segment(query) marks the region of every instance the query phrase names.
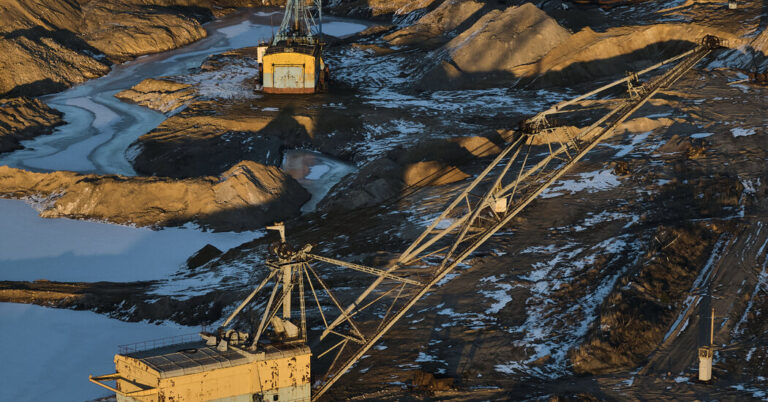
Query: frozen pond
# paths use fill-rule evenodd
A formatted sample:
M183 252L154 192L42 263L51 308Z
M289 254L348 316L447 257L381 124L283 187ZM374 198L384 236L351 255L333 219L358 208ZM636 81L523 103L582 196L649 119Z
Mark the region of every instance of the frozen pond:
M189 228L168 228L156 231L150 229L66 219L45 219L38 216L37 211L22 201L0 199L0 253L0 280L30 281L41 279L78 282L113 281L121 282L164 279L175 273L190 255L209 243L224 251L263 235L263 231L235 233L221 233L205 232Z
M93 312L52 309L38 306L0 303L0 317L3 323L0 333L0 352L4 369L0 377L1 401L85 401L110 395L109 391L89 382L88 376L114 373L115 366L112 360L118 345L153 339L197 332L198 328L164 324L160 326L146 323L129 323L111 319Z
M354 166L316 152L300 150L290 150L285 152L281 168L296 180L312 194L312 199L302 206L302 212L310 212L314 210L319 202L328 192L328 191L346 175L354 171Z

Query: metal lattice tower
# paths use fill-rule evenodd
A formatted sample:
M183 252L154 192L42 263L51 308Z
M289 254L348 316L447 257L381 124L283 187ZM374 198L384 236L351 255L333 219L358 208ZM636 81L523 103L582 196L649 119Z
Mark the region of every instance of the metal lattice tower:
M312 43L322 36L322 0L287 0L284 18L278 31L273 40L273 45L277 45L280 41L304 41Z

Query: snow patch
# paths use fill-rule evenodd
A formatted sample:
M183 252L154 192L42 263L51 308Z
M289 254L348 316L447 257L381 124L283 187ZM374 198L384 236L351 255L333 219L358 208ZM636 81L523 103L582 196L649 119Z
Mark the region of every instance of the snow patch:
M567 194L572 194L586 190L590 193L601 191L605 191L620 185L618 178L609 170L601 170L599 171L588 172L579 174L579 179L573 180L560 180L543 192L539 197L546 198L552 198Z
M747 136L754 135L756 132L754 128L747 129L741 128L732 128L731 131L732 135L735 137Z

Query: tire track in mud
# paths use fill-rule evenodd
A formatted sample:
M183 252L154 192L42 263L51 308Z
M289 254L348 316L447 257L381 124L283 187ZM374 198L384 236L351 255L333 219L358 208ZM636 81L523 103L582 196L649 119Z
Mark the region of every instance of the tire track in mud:
M701 332L708 333L709 318L702 319L700 312L707 318L710 304L715 310L715 345L731 343L732 333L747 307L747 300L739 296L744 294L745 290L754 288L757 284L759 271L755 273L753 267L760 267L763 246L768 239L768 230L764 230L764 223L759 221L741 229L729 239L722 235L715 247L707 264L703 266L699 276L690 289L690 295L674 324L670 328L665 339L656 351L651 354L648 363L639 371L639 375L647 375L668 373L681 374L695 372L697 361L697 348L706 336L702 336ZM717 359L713 370L717 373ZM709 291L713 292L710 299Z

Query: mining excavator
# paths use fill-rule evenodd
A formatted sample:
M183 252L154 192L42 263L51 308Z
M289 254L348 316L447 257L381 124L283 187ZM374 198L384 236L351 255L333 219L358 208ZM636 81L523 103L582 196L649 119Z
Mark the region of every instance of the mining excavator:
M262 45L257 48L257 58L260 65L260 77L263 91L267 93L290 94L305 94L314 93L324 89L329 71L322 58L323 47L322 36L322 8L321 0L287 0L284 17L278 31L269 45Z
M435 286L517 216L537 197L567 172L598 144L610 136L617 127L660 91L670 87L721 43L717 37L707 36L694 49L570 100L561 102L525 121L506 146L446 207L443 211L394 261L381 269L317 254L310 243L296 248L287 240L284 224L267 227L279 233L279 240L270 246L262 280L232 312L216 331L199 333L199 338L182 342L147 343L124 347L115 357L116 373L89 379L116 393L118 401L189 401L212 400L243 401L306 401L319 399L367 353L372 353L371 348ZM551 115L580 112L578 102L622 85L628 85L624 95L607 104L608 111L590 125L578 131L569 131L552 123ZM322 270L342 268L372 276L370 285L359 294L337 293L323 279ZM260 317L247 333L230 328L237 316L252 302L257 305ZM641 83L639 76L666 66L664 72ZM307 311L310 306L314 312L309 325Z

